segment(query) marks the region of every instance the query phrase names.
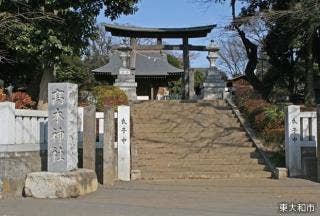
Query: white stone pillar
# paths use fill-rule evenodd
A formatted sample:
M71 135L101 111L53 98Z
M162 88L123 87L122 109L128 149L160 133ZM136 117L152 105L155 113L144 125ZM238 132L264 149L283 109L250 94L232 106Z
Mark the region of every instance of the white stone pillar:
M9 102L1 102L0 105L0 145L11 145L15 144L15 103Z
M118 106L118 179L124 181L130 181L131 164L130 145L130 107L128 106Z
M285 146L286 166L289 172L289 177L297 176L301 175L301 138L300 130L301 132L300 111L300 106L293 105L289 105L286 110L285 127Z

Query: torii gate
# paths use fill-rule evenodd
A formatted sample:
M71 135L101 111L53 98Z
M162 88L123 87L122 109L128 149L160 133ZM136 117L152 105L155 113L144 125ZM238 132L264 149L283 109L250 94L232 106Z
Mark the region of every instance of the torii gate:
M183 28L151 28L131 27L108 24L104 26L107 31L111 32L112 36L126 37L130 37L130 46L133 51L138 50L183 50L183 55L184 75L182 85L182 99L191 99L194 95L194 75L190 73L190 66L189 51L218 51L218 48L212 48L204 46L199 46L189 45L189 38L193 38L206 37L212 30L216 25L201 26L197 27ZM162 38L181 38L183 42L181 45L162 45ZM136 39L139 38L157 38L157 45L138 45ZM131 59L136 57L133 55L131 55Z

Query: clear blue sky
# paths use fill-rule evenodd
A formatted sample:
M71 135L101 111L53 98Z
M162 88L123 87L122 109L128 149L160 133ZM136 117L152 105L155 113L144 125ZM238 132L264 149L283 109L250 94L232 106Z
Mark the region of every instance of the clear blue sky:
M217 28L206 38L193 39L189 40L191 44L200 45L207 45L212 38L217 41L222 35L223 27L231 22L231 10L228 3L207 5L197 2L197 0L141 0L138 5L139 9L134 15L122 16L118 19L112 22L103 15L103 12L98 18L98 23L104 22L107 23L128 24L141 27L187 27L204 25L217 24ZM196 59L191 62L191 67L208 67L208 62L206 58L207 53L201 53ZM177 44L182 43L177 40L166 40L172 44Z

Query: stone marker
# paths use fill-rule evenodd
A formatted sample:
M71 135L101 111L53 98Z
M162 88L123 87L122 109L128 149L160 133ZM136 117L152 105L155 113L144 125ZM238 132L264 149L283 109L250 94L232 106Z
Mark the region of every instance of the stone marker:
M78 157L78 127L77 123L78 113L77 103L78 99L77 85L68 83L49 83L48 92L49 107L48 114L48 172L38 172L28 173L25 183L24 191L26 196L30 196L36 198L64 198L75 197L96 191L98 186L97 177L94 170L84 169L77 169Z
M118 109L118 179L124 181L130 181L131 160L130 155L130 107L128 106L119 106Z
M27 174L24 192L26 196L37 198L68 198L75 197L96 191L98 186L96 174L93 170L83 169L79 169L74 171L58 173L48 172L36 172Z
M78 157L77 120L77 104L78 100L77 85L69 83L49 83L48 92L48 171L53 172L60 172L69 171L77 169Z
M104 134L103 155L103 184L105 185L112 186L114 182L115 178L115 152L114 148L115 136L115 131L114 114L114 110L112 107L106 106L104 112Z
M83 164L83 168L94 170L95 170L95 163L96 143L96 110L95 106L91 105L91 106L84 107L83 112Z

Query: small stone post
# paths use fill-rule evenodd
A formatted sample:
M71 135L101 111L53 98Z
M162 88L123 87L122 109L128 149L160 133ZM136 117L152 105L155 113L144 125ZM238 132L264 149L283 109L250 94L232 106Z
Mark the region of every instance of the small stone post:
M95 162L96 142L96 109L94 105L84 107L83 112L83 168L94 170L95 170Z
M104 112L104 134L103 155L103 184L105 185L112 186L114 182L115 178L115 152L114 148L115 136L115 129L114 114L114 110L112 107L106 106Z
M76 84L66 83L49 83L48 92L48 162L48 172L63 172L77 169L78 157L78 145L77 122L78 89Z
M317 179L320 183L320 146L318 142L317 144L317 153L316 151L317 155ZM317 142L320 138L320 104L318 104L317 107L317 136L318 138Z

